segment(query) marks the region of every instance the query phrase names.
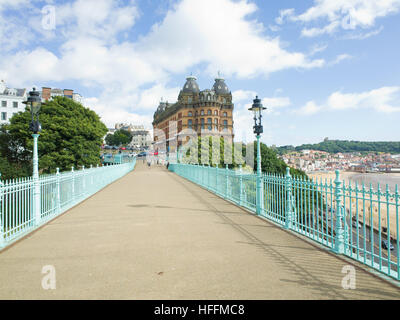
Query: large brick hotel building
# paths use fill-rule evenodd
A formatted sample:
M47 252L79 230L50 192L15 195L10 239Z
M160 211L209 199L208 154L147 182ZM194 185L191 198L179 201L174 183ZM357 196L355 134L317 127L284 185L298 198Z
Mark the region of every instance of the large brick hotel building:
M155 148L164 143L169 151L173 152L175 147L181 145L183 141L190 138L178 139L179 135L187 135L188 129L193 130L198 136L205 135L216 135L233 137L233 119L232 115L234 106L232 102L232 95L227 86L224 79L220 77L216 78L212 89L206 89L201 92L194 76L188 76L182 90L180 91L177 102L173 104L161 101L154 115L153 123ZM163 130L164 135L156 135L157 129Z

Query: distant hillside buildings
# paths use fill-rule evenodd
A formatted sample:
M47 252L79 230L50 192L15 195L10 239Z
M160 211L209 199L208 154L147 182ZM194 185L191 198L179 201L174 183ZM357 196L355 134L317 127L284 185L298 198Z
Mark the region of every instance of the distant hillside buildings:
M383 153L377 154L373 152L363 155L357 152L347 153L330 153L322 151L312 150L304 150L297 152L293 152L280 156L288 165L302 170L306 172L327 171L341 170L361 172L400 172L400 155L394 155L387 153Z

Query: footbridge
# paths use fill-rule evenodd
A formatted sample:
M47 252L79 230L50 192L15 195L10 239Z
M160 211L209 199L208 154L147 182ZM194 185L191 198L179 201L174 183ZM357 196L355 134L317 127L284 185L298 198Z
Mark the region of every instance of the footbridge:
M45 185L52 190L46 200L42 200L39 216L30 209L24 209L20 215L15 215L22 223L11 222L2 214L2 250L0 254L0 299L394 299L400 299L398 280L349 256L335 251L335 241L331 247L326 246L336 234L324 227L319 240L308 237L307 230L296 224L294 215L290 226L278 216L270 217L267 197L263 215L257 216L253 211L250 192L244 197L240 191L237 198L231 193L233 177L222 181L223 173L207 171L207 179L198 171L192 176L179 166L170 165L169 169L161 165L148 166L139 160L135 167L128 163L115 165L112 172L101 168L84 169L93 173L67 173L49 177L41 184L42 192ZM2 185L1 207L4 214L10 204L11 185ZM74 198L63 196L62 188L70 192L78 185ZM21 190L34 188L29 180ZM83 179L81 183L76 184L77 179Z

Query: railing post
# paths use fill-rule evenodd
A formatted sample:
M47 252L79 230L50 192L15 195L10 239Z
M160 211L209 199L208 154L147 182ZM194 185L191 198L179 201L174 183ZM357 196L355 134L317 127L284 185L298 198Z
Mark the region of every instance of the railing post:
M56 189L57 194L56 196L57 210L56 210L58 214L61 212L61 206L60 189L60 175L59 168L56 168Z
M286 199L285 210L285 228L288 229L294 229L293 224L295 220L294 211L294 207L292 193L292 178L290 174L290 168L288 167L286 168L285 185L285 195Z
M39 175L38 168L39 159L38 158L38 140L39 134L33 134L34 141L33 152L33 180L34 184L33 195L33 213L35 221L35 225L38 226L40 225L41 215L41 192Z
M240 178L240 190L239 201L239 205L242 206L243 204L243 180L242 165L241 165L239 170Z
M207 189L210 190L210 166L208 163L207 168Z
M86 192L86 176L85 167L86 166L82 165L82 190L83 192L81 193L85 194Z
M204 169L204 167L205 169L204 164L202 164L201 171L202 184L203 188L205 184L204 182L205 178Z
M3 183L1 180L1 172L0 175L0 248L4 247L5 244L3 223L4 219L3 215L4 213L2 209L3 208L2 204L3 200Z
M264 181L262 173L261 158L260 136L261 135L257 135L257 163L256 184L256 213L257 215L261 215L263 211L264 207L263 194L263 183Z
M218 168L219 164L216 164L216 178L215 182L216 180L215 187L215 191L217 195L218 193Z
M342 183L339 176L339 172L337 169L336 174L336 178L334 182L335 184L335 192L336 210L335 239L335 244L334 251L339 254L343 254L345 251L345 233L346 225L344 213L344 209L341 202L342 194Z
M93 185L93 166L91 163L90 168L90 174L91 182L90 180L91 186L92 189Z
M228 164L226 164L225 172L226 180L225 196L225 198L228 198Z
M72 202L76 201L75 200L75 181L74 166L71 167L72 181L72 186L71 190L72 198Z

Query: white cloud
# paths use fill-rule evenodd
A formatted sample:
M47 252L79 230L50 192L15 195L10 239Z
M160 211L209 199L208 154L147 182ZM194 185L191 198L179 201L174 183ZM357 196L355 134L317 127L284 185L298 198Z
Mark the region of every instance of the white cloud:
M314 101L308 101L303 107L296 111L300 114L305 115L310 115L314 114L318 112L322 109L322 107L317 105Z
M235 104L234 114L233 115L235 126L235 140L238 141L250 142L254 140L253 125L254 125L253 114L248 110L251 106L256 95L256 92L245 90L238 90L233 92L232 91L233 100ZM262 101L263 106L267 108L263 115L276 116L280 115L280 110L291 105L291 100L287 97L264 97ZM272 133L269 131L263 135L263 141L266 141L272 137ZM266 128L265 124L269 121L268 117L263 117L263 124ZM279 89L275 92L282 92Z
M139 101L137 107L140 109L146 109L152 111L154 111L159 102L161 97L165 102L175 102L178 96L181 89L180 87L172 88L166 88L161 84L157 84L152 87L141 92Z
M7 8L14 8L18 7L22 5L27 5L29 2L29 0L0 0L0 10L3 10Z
M119 117L121 122L127 118L127 113L132 112L137 119L142 112L153 113L162 95L173 103L177 98L179 88L170 88L168 84L172 76L200 66L208 75L215 75L219 69L228 77L248 78L260 75L267 76L271 73L290 68L318 68L325 64L324 59L311 59L304 53L291 51L283 45L278 37L272 38L266 35L264 25L251 17L257 10L256 5L246 0L233 1L229 0L183 0L172 6L162 21L155 25L147 35L142 35L134 42L121 36L127 33L136 37L134 25L140 14L135 1L87 0L76 1L56 6L56 30L52 33L56 40L54 49L49 49L43 45L12 53L5 50L0 53L0 77L7 80L9 84L18 87L26 87L43 82L75 82L92 89L101 89L101 94L88 100L91 106L100 112L106 123ZM40 19L30 20L30 32L39 33ZM268 101L279 105L283 101ZM26 35L22 33L20 39L26 39ZM254 98L254 94L248 97L250 101ZM47 34L48 39L53 39L51 34ZM40 8L35 9L40 15Z
M101 39L105 38L110 40L118 33L132 27L139 16L139 12L134 1L128 1L128 5L121 5L122 1L102 0L77 0L77 1L63 5L57 7L57 27L62 29L66 36L70 37L74 36L85 37L90 36Z
M19 45L23 44L27 44L32 36L32 32L26 27L22 25L18 19L4 12L6 9L11 10L17 10L23 8L29 8L30 6L29 0L0 0L0 47L2 52L16 49Z
M256 6L246 0L237 1L223 0L185 0L176 5L174 9L169 11L163 21L153 27L151 32L138 43L138 50L154 64L171 72L183 72L189 67L201 63L206 63L208 73L212 75L216 74L218 70L229 76L233 75L242 78L253 77L261 74L266 75L270 73L289 68L316 68L324 65L324 59L310 60L301 52L290 52L282 48L279 38L270 38L263 35L264 26L255 20L250 20L249 16L257 10Z
M347 54L341 54L337 56L336 59L332 61L327 64L328 66L332 66L338 64L342 61L354 58L351 55Z
M274 97L270 98L263 98L262 101L263 106L267 108L267 112L276 112L278 108L279 109L285 107L290 106L291 104L290 98L286 97Z
M370 32L352 33L349 34L343 37L345 39L359 40L363 40L373 36L377 35L383 31L384 27L382 26L380 26L380 27Z
M250 102L254 99L257 94L256 92L247 90L237 90L233 92L232 93L232 98L235 103L240 103L244 101L246 102Z
M328 48L328 45L326 44L317 44L313 46L310 51L309 56L311 56L324 51Z
M83 104L96 112L96 113L100 115L102 120L109 128L113 128L115 123L122 123L144 124L147 129L152 128L151 123L153 119L150 115L141 115L137 113L132 112L124 108L113 105L113 106L109 105L102 99L94 97L90 98L86 98Z
M324 34L332 34L340 30L353 30L357 28L368 29L374 27L377 19L392 14L398 13L400 9L400 0L314 0L314 6L311 7L302 14L296 15L293 9L286 9L281 11L279 16L276 20L281 24L286 20L296 22L300 22L306 25L314 23L318 26L302 28L302 36L309 37L313 37ZM325 26L320 24L321 21L325 21Z
M281 25L283 24L285 19L288 17L290 18L290 17L294 16L294 14L295 10L292 8L290 9L288 9L280 10L280 14L279 17L276 18L275 21L277 24Z
M304 115L309 115L317 113L321 111L336 110L363 109L371 109L378 112L391 113L400 112L400 87L394 87L384 87L360 93L343 93L339 91L335 92L328 97L325 103L319 105L314 101L309 101L301 108L296 111L298 113Z

